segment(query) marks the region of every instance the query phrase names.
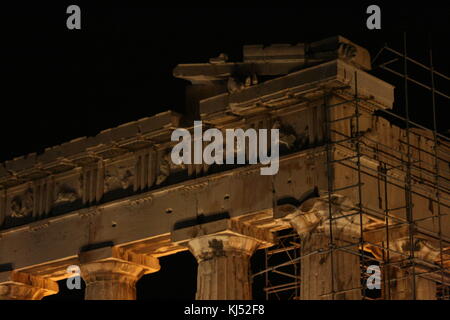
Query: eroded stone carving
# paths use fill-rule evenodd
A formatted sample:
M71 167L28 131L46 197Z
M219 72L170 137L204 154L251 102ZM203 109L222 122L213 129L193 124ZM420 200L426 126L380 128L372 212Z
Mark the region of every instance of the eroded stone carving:
M16 218L22 218L28 216L32 214L33 208L33 192L31 189L27 189L22 195L18 195L13 198L11 202L11 217Z
M356 56L357 54L357 50L355 46L349 43L341 43L339 44L338 53L339 57L343 58L345 60L349 60L349 61L353 60Z
M114 166L106 170L105 178L105 190L106 192L119 189L128 189L132 185L133 181L134 175L131 170L122 166Z
M245 88L258 84L259 80L258 81L258 76L254 73L243 76L242 81L239 76L229 77L227 81L227 89L229 93L233 93L238 92L244 89Z
M160 185L162 183L169 177L172 172L181 171L186 169L186 165L182 163L178 165L173 163L171 160L171 155L169 151L168 150L162 157L159 164L159 172L156 181L156 185Z
M227 62L229 58L227 54L225 53L221 53L218 57L210 58L209 62L212 64L223 64Z
M279 139L280 145L284 146L288 149L289 149L293 148L297 138L295 131L291 130L293 128L284 126L279 120L277 120L272 124L272 129L278 129L279 131Z
M297 133L293 127L285 124L280 121L282 120L277 120L272 124L272 129L279 129L279 136L280 146L285 146L289 150L296 148L303 148L309 144L308 126L306 126L303 132Z
M246 86L238 80L239 79L233 77L229 77L227 83L227 88L229 93L232 93L240 91Z
M60 204L66 203L70 203L75 202L78 198L79 200L79 195L76 189L69 185L64 183L62 184L58 184L57 186L57 190L55 202L55 205Z

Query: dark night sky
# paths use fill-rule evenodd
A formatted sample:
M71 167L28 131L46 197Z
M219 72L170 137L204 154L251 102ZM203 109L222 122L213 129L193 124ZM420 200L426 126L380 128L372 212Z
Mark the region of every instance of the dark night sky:
M0 15L0 76L2 80L0 92L0 139L1 143L0 162L28 153L41 151L45 148L82 136L94 135L102 130L170 109L182 112L184 107L184 81L172 78L172 70L178 63L205 62L223 52L229 53L230 60L240 60L242 44L294 43L320 40L326 37L340 34L369 49L373 56L385 43L397 49L402 50L402 33L407 30L409 54L427 64L428 33L433 35L435 69L450 75L450 10L443 6L432 5L429 1L414 5L410 2L400 3L395 7L375 1L352 4L347 1L339 1L334 4L309 7L302 2L299 7L274 8L264 7L242 8L154 8L121 4L95 5L74 0L69 2L59 1L52 5L42 3L7 8L2 4ZM161 262L164 271L144 278L138 285L138 298L192 298L195 291L195 262L188 252L176 257L167 257ZM430 95L419 95L411 101L412 119L430 126ZM379 4L382 11L382 30L372 31L366 28L366 9L369 4ZM66 26L66 7L71 4L80 5L82 14L82 30L68 30ZM450 129L446 110L450 107L449 101L438 99L439 130ZM430 75L411 69L419 79L428 83ZM396 82L397 87L403 83L376 70L374 74ZM449 83L437 82L438 88L449 93ZM72 297L79 298L80 293L71 293ZM154 286L162 289L157 295ZM172 288L176 285L176 296Z

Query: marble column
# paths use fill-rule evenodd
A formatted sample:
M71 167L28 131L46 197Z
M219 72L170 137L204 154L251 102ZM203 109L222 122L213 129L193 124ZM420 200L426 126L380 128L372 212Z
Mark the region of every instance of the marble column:
M360 218L355 207L347 197L332 195L331 215L334 219L330 229L330 207L328 203L328 197L308 199L298 208L292 207L282 220L288 221L301 237L301 285L300 300L358 300L362 298L359 246L360 236ZM363 218L363 222L368 223L367 218ZM332 243L334 250L329 250Z
M80 266L81 276L85 282L86 286L85 295L85 300L136 300L136 283L143 275L158 271L160 267L158 259L151 256L125 254L116 248L107 247L105 248L84 252L80 254Z
M385 289L385 296L391 300L436 300L437 289L435 281L426 278L420 275L420 270L414 270L408 261L401 261L407 259L410 255L410 237L404 237L390 242L390 249L392 249L390 256L390 261L394 264L385 266L385 274L388 278L387 285ZM414 257L432 264L438 258L440 253L438 249L433 247L429 242L423 239L414 238ZM414 295L414 287L415 289L415 298Z
M255 239L241 235L231 234L214 234L195 238L188 243L188 247L197 260L198 264L197 289L196 300L248 300L252 299L252 287L250 279L250 259L253 253L257 249L259 242Z
M105 261L93 262L81 265L81 275L86 284L85 299L88 300L136 300L136 290L135 286L137 281L144 275L145 269L138 265L116 260L109 260Z
M360 257L356 251L355 254L340 250L328 251L329 245L329 236L322 232L312 232L309 236L302 239L301 253L303 257L301 264L301 276L300 299L303 300L359 300L362 298L361 291L361 282ZM333 244L337 247L345 246L346 242L335 239ZM319 251L325 251L325 253L317 252ZM333 288L335 293L333 296Z

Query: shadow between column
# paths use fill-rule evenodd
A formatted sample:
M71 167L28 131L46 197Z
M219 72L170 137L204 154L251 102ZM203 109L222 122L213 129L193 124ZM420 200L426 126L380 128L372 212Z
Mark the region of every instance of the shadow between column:
M197 263L193 255L189 251L185 251L175 254L159 258L161 269L157 272L143 276L137 283L136 288L137 300L195 300L197 273Z

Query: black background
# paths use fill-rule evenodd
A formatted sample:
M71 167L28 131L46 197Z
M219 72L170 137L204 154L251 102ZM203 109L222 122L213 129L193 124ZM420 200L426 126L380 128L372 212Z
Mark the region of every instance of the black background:
M243 44L292 43L314 41L339 34L370 50L373 57L385 43L401 52L403 48L403 32L407 31L408 55L426 64L429 63L428 51L430 36L433 42L435 70L450 75L450 10L443 4L424 2L395 2L396 6L378 2L355 2L341 1L328 4L322 3L315 5L298 2L295 7L207 8L180 7L158 8L135 5L124 2L95 4L74 0L69 2L57 1L53 4L43 2L0 7L0 140L0 162L32 152L41 152L46 148L78 137L94 135L102 130L145 117L170 109L180 112L184 110L184 81L172 77L172 70L178 63L205 62L223 52L228 53L231 61L240 61ZM194 298L196 263L188 252L161 259L162 271L145 277L138 284L138 299ZM412 120L431 127L431 99L429 93L421 93L411 86L410 111ZM382 30L368 30L366 26L366 7L371 4L379 4L382 11ZM66 7L75 3L81 7L81 30L67 30L66 25ZM403 113L403 82L381 70L373 70L374 74L397 86L396 112ZM450 128L448 117L449 101L439 98L437 102L439 131L443 133ZM62 285L61 293L45 299L82 298L82 291L67 292ZM411 71L417 79L429 84L430 75L411 67ZM450 83L438 80L437 88L448 93ZM263 257L259 254L254 259L256 269ZM255 292L255 298L262 297L261 293ZM401 71L401 63L396 68Z

